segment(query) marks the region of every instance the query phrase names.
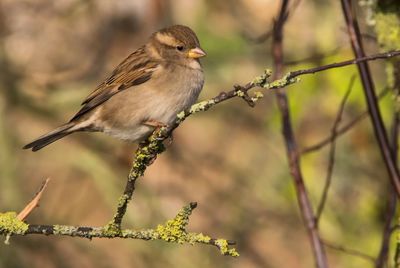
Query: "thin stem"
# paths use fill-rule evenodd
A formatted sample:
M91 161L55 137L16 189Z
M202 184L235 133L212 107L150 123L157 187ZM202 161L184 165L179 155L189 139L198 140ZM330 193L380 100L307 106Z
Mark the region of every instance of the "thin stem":
M397 204L396 193L391 186L388 190L389 195L387 200L387 204L385 214L385 219L380 250L377 258L375 267L379 268L383 268L387 262L389 253L390 245L390 239L392 232L392 228L391 226L396 213L396 202ZM398 149L399 145L398 142L399 132L400 116L399 111L397 106L395 109L391 129L391 144L393 159L397 164L398 158ZM400 63L398 63L393 65L394 69L393 75L395 80L393 91L393 94L396 100L400 95Z
M400 174L396 164L392 156L392 150L391 150L386 131L382 118L375 93L374 84L368 64L365 62L358 62L357 64L362 83L367 104L376 139L377 139L383 160L385 164L392 184L396 191L398 198L400 198ZM357 58L361 58L365 57L361 36L357 20L354 14L351 0L341 0L342 7L353 51Z
M353 127L364 119L368 117L368 110L365 111L361 113L349 122L343 126L337 129L336 138L346 133L353 128ZM335 137L331 135L318 142L315 144L305 148L300 151L300 154L306 154L315 152L319 150L332 142ZM389 91L386 87L378 96L379 100L386 96Z
M335 161L336 142L338 130L338 127L341 121L345 106L345 105L353 87L355 79L355 76L352 76L347 90L342 100L335 120L331 130L332 140L330 148L328 166L326 178L320 203L319 203L316 214L316 224L318 225L319 220L324 209L332 179L333 169Z
M328 267L325 251L315 223L315 218L302 175L300 164L300 160L298 152L297 145L292 127L287 95L284 91L278 90L276 93L277 102L281 115L281 120L283 129L283 133L291 175L294 179L298 202L303 220L306 226L313 251L316 264L317 267L322 268ZM283 0L281 4L281 8L278 16L274 23L273 32L272 55L273 53L275 72L274 77L275 79L283 75L283 28L287 19L289 14L288 10L289 0ZM289 80L295 76L290 77Z
M371 262L369 263L374 263L375 261L374 257L368 255L358 250L345 247L324 240L323 242L326 247L339 251L345 254L364 259L367 261Z
M291 72L288 78L294 78L301 75L308 74L312 74L330 69L342 67L355 64L360 64L364 63L368 61L372 61L380 59L387 59L393 57L399 56L400 54L400 50L396 50L390 52L380 53L368 56L362 55L355 55L358 56L354 59L336 63L334 63L326 65L308 69L304 70L300 70Z

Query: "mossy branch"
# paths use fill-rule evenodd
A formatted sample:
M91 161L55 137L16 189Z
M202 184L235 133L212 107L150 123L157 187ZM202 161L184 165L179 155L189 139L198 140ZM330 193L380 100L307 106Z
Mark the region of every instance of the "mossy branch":
M355 59L304 70L300 70L288 73L281 78L273 81L268 81L272 72L267 69L262 74L243 86L235 85L230 91L222 92L214 98L196 103L189 109L178 114L174 124L157 129L146 141L139 145L135 155L124 192L119 199L115 215L109 223L102 227L92 227L57 225L38 225L28 224L17 217L17 213L13 212L0 213L0 234L9 237L13 235L24 235L33 234L54 235L73 236L91 239L96 238L126 238L146 240L161 240L173 243L186 243L193 244L198 243L216 246L222 254L235 257L240 255L235 249L229 247L235 243L222 239L214 239L201 233L191 233L186 231L190 214L196 206L194 202L182 208L175 218L153 229L134 230L121 228L122 220L126 212L127 206L132 198L135 187L135 183L138 178L144 175L145 171L165 149L163 142L171 136L172 131L176 128L188 117L199 112L203 112L220 103L236 97L241 98L249 105L253 107L257 101L264 97L262 91L256 91L250 97L249 90L256 88L269 90L283 88L299 81L298 76L310 74L361 62L400 56L400 51L392 51Z
M17 218L17 214L13 212L0 213L0 234L9 236L14 235L23 235L34 234L53 235L78 237L90 239L95 238L123 238L147 240L159 240L174 243L184 244L185 243L192 245L200 243L201 244L216 246L220 250L221 254L235 257L239 256L238 252L233 248L229 248L232 242L222 239L215 239L201 233L186 232L186 228L189 223L189 216L196 207L196 203L192 203L183 207L175 217L167 221L163 224L159 224L156 228L152 229L133 230L131 229L115 229L112 222L102 227L80 227L64 225L40 225L28 224Z

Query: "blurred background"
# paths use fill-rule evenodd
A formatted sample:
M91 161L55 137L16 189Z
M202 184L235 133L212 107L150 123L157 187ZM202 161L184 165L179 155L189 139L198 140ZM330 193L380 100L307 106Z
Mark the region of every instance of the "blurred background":
M234 84L244 84L272 65L269 40L264 41L257 38L269 31L281 1L265 0L236 0L222 1L200 0L111 0L0 0L0 211L19 211L32 197L45 178L50 177L51 181L38 208L28 218L28 223L102 226L111 219L119 196L123 190L136 146L99 134L74 134L36 153L20 150L23 145L66 121L78 110L80 102L100 83L119 62L145 42L150 34L160 28L173 24L184 24L194 29L208 55L203 61L207 81L199 99L211 98L223 90L230 90ZM91 241L76 238L35 236L12 237L10 246L0 243L0 267L299 267L312 267L314 262L308 238L300 216L292 179L289 173L281 131L279 112L272 92L268 92L255 108L250 108L241 99L229 101L190 118L174 132L174 143L156 161L139 181L123 225L130 228L150 228L172 217L185 204L195 200L199 204L191 218L189 230L237 241L240 258L222 257L216 248L207 246L174 245L163 242L114 239L95 239ZM389 180L373 135L369 120L365 119L338 140L335 166L329 196L320 224L321 236L328 241L359 250L371 256L377 256L380 246ZM285 28L285 45L286 70L297 70L353 58L346 31L339 1L300 1ZM329 136L339 105L353 75L357 74L355 66L351 66L302 77L301 82L287 88L296 136L300 147L305 148ZM329 149L325 148L302 157L302 167L311 200L315 209L319 201L326 176ZM360 82L357 78L345 109L343 123L349 122L366 109ZM328 259L332 267L372 267L371 262L327 248ZM367 10L359 9L359 16L368 53L376 53L380 50L375 41L373 29L366 25ZM387 86L384 61L370 63L379 92ZM389 94L380 102L385 120L389 125L393 112L393 100Z

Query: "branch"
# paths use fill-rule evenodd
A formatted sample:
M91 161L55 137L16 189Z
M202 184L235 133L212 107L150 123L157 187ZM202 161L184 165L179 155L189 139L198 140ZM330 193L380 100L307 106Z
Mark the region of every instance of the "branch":
M400 50L394 50L396 51L391 51L383 53L380 53L368 56L361 55L357 55L356 54L357 58L337 63L334 63L326 65L308 69L295 71L291 72L288 76L288 79L297 77L298 76L306 74L312 74L330 69L342 67L350 65L364 63L368 61L372 61L380 59L386 59L398 56L400 55Z
M335 250L339 251L348 255L349 255L362 258L368 261L373 264L375 263L375 258L364 253L354 249L350 249L324 240L323 243L325 246Z
M353 87L355 79L355 76L352 76L347 90L340 104L339 110L331 130L332 140L330 148L329 156L328 169L322 195L321 200L318 206L316 214L316 223L317 226L322 213L327 199L329 188L331 184L334 163L335 159L336 143L338 128L344 111L345 105Z
M336 138L346 133L350 130L358 123L364 119L368 117L368 110L365 111L361 113L345 125L337 130L336 137ZM321 141L311 146L305 148L300 151L300 154L306 154L311 153L317 151L327 145L331 143L335 137L331 135ZM380 100L384 97L386 96L389 91L387 87L379 94L378 99Z
M289 61L285 61L284 64L286 66L297 65L306 63L321 62L326 58L335 55L339 52L340 49L341 48L337 47L336 48L328 52L324 53L318 52L320 51L315 51L311 56L305 57L301 59L293 60Z
M392 232L391 226L394 218L396 214L396 208L397 202L396 193L391 186L388 190L387 205L386 205L384 226L382 234L382 238L380 250L376 260L375 267L380 268L384 267L387 262L389 253L390 245L390 240ZM397 163L398 159L398 149L399 145L398 142L400 122L400 115L399 102L395 103L395 109L391 129L391 142L392 154L395 162ZM396 101L400 97L400 62L394 66L394 72L393 74L395 82L394 81L393 94Z
M315 217L304 182L300 164L300 159L294 133L292 127L289 107L288 102L288 98L285 92L277 90L276 94L277 102L281 114L282 130L291 174L294 180L297 198L303 220L311 243L317 268L323 268L328 267L325 251L321 239L319 235L318 228L316 224ZM278 17L275 21L273 29L273 36L272 51L276 73L274 77L277 78L283 74L283 28L288 16L288 12L289 0L282 0L281 8ZM290 73L286 78L290 80L303 73L299 72L297 76L295 73Z
M385 164L392 184L396 191L398 198L400 198L400 174L396 164L392 156L392 150L391 150L386 131L382 118L375 93L374 85L368 64L364 62L358 62L357 64L364 90L364 93L368 107L369 112L375 135L379 145L383 160ZM343 12L346 22L353 51L357 58L361 58L365 57L361 36L357 20L354 14L351 0L341 0Z
M35 234L80 237L89 239L96 238L118 238L148 240L160 240L168 242L181 244L186 243L193 245L197 243L216 246L220 250L221 254L235 257L240 256L234 248L230 249L229 246L235 243L224 239L214 239L201 233L189 233L185 230L189 222L189 217L198 204L192 203L182 208L174 218L153 229L134 230L128 229L124 229L116 230L111 224L101 227L90 227L59 225L41 225L27 224L20 220L18 218L14 212L0 214L0 234L24 235Z
M388 189L389 195L387 198L387 205L385 213L385 219L384 226L382 234L382 239L380 248L379 253L376 259L375 263L375 267L380 268L385 267L385 262L386 264L389 252L389 250L390 236L391 238L392 230L391 225L396 213L396 204L397 200L395 190L391 187Z

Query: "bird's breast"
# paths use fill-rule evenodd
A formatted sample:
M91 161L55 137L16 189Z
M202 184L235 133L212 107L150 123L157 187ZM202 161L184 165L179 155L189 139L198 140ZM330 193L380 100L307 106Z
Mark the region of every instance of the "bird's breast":
M96 126L104 132L121 139L134 141L139 140L150 134L155 129L142 123L149 120L159 122L163 124L169 125L173 123L178 113L188 108L195 103L202 89L204 81L203 71L199 70L186 68L177 68L172 72L156 72L149 81L140 85L125 90L115 95L107 101L100 107L99 116L93 119Z
M166 124L171 124L178 113L188 108L195 103L202 89L204 82L204 76L202 71L197 69L182 68L183 70L178 69L173 72L161 83L157 82L153 88L155 98L151 101L152 111L149 111L155 119L154 119Z

